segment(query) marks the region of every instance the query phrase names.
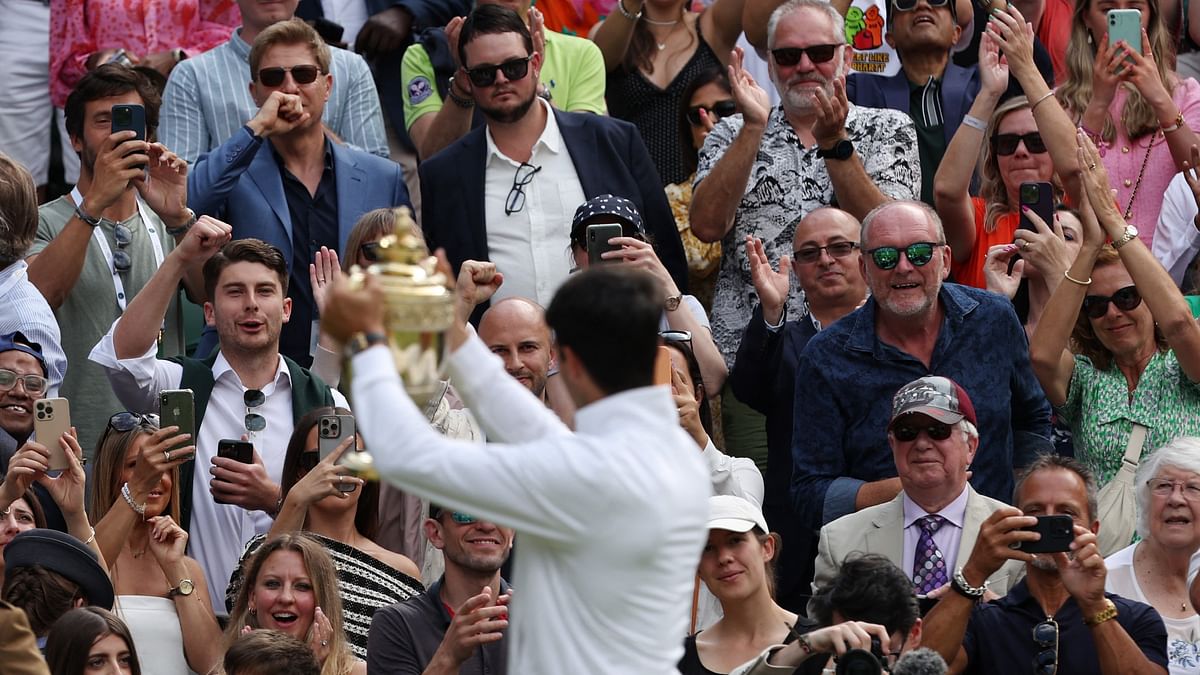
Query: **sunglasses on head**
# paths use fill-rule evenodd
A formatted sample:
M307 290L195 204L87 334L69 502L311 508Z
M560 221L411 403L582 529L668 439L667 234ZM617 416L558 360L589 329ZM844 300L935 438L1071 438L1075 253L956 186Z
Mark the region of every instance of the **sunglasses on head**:
M1141 305L1142 299L1136 287L1131 285L1118 290L1110 296L1089 295L1084 298L1083 309L1089 319L1099 319L1107 313L1110 302L1123 311L1130 311Z
M899 263L901 252L905 255L911 264L918 267L926 265L932 260L935 249L945 244L930 242L916 242L904 248L889 246L878 247L867 252L876 266L882 270L890 270L895 268Z
M1059 632L1059 627L1054 619L1048 618L1034 627L1032 633L1033 640L1040 650L1036 655L1033 663L1035 675L1054 675L1057 671Z
M157 428L159 425L159 416L152 414L141 414L129 412L120 412L111 416L108 422L108 428L121 433L128 432L140 426L149 426Z
M788 67L797 65L806 53L811 63L816 64L829 62L834 58L839 47L844 47L845 43L841 44L831 44L815 45L807 47L787 47L772 49L771 53L778 65Z
M940 422L933 421L925 425L918 426L911 423L901 422L894 425L891 432L898 441L908 442L915 440L923 430L932 440L940 441L949 438L953 430L953 426Z
M688 122L693 126L703 126L703 121L700 114L701 110L707 111L709 117L715 122L719 120L733 115L737 113L737 109L736 102L732 100L723 100L714 103L710 106L705 106L701 105L689 107L686 113Z
M1040 154L1048 151L1039 132L1031 132L1024 134L997 134L992 138L996 153L1004 157L1015 153L1020 142L1024 142L1027 151L1036 154Z
M46 392L48 388L48 380L43 376L32 374L20 375L14 371L6 369L0 369L0 391L8 391L14 388L18 381L22 383L26 393L32 396L38 396Z
M270 87L277 87L282 85L286 74L290 72L293 80L298 85L305 85L313 83L321 72L320 68L315 65L298 65L290 67L270 67L260 69L258 79L261 84Z
M823 246L816 246L797 249L793 252L793 258L797 263L804 264L811 264L816 262L822 257L822 252L827 252L832 258L842 258L849 255L860 246L857 242L842 241Z
M531 53L529 56L513 59L497 65L486 64L467 69L466 71L473 85L477 87L489 87L495 83L497 71L502 72L508 81L515 81L523 79L527 75L529 63L533 56Z

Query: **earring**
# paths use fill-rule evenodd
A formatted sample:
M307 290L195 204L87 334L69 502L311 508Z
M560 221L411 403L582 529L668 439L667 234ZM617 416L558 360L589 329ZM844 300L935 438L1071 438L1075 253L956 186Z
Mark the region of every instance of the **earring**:
M251 606L249 607L248 608L248 613L253 616L255 616L257 611L255 607Z
M1093 44L1093 40L1092 36L1089 31L1087 35L1087 44L1091 45Z

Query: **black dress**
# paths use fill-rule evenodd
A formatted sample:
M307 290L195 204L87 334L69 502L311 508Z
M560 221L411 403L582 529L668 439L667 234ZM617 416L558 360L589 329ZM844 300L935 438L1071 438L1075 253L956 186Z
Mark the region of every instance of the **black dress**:
M685 653L677 667L682 675L725 675L727 674L717 673L706 668L700 660L696 644L696 636L699 633L686 637L684 643ZM789 644L796 639L794 633L790 633L785 640L783 644ZM814 671L819 673L820 669Z

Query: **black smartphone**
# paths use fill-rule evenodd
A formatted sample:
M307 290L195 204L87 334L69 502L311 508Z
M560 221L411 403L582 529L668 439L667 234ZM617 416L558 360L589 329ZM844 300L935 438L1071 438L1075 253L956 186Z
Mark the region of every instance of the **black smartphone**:
M146 125L145 110L142 105L132 104L118 104L111 107L111 133L132 130L137 134L135 140L146 140ZM137 168L145 169L144 163Z
M602 254L609 251L620 250L621 246L609 244L609 239L622 236L623 232L621 224L617 223L600 223L587 226L586 236L589 265L612 263L617 261L601 258Z
M253 463L253 454L254 450L252 442L230 439L221 439L218 443L218 449L217 456L220 457L234 460L244 464L249 464Z
M1054 207L1053 186L1048 182L1041 181L1037 182L1022 182L1019 189L1019 197L1020 205L1028 208L1035 213L1045 222L1048 227L1053 227ZM1037 231L1035 227L1022 210L1020 214L1018 229Z
M918 595L916 596L918 603L920 617L924 617L929 613L938 602L939 598L931 598L925 595Z
M1013 544L1013 548L1029 553L1049 553L1069 551L1070 545L1075 537L1073 529L1074 523L1071 517L1066 515L1037 516L1038 521L1035 526L1023 529L1038 532L1042 537L1037 541L1024 541Z
M178 390L161 390L159 399L160 409L159 415L161 427L175 426L179 427L178 434L190 434L189 439L167 449L169 451L196 444L195 430L194 399L192 389L180 389Z

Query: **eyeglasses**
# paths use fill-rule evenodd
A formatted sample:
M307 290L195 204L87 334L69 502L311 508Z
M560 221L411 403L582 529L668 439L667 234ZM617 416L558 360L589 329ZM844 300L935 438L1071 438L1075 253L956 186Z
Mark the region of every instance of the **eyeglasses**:
M129 227L121 223L116 223L114 230L114 237L118 248L113 254L113 266L116 271L122 273L127 272L131 269L132 261L128 251L124 250L132 243L132 232Z
M12 370L4 369L0 369L0 391L7 391L11 390L16 386L17 382L21 382L26 393L33 396L37 396L46 392L48 388L48 382L47 378L34 374L20 375Z
M290 67L270 67L260 69L258 79L261 84L268 87L277 87L282 85L286 74L290 72L293 80L297 85L305 85L313 83L322 71L317 65L298 65Z
M1035 657L1033 666L1035 675L1056 675L1058 658L1059 627L1053 618L1047 618L1046 620L1038 624L1033 628L1032 635L1034 641L1041 650Z
M688 108L686 112L686 116L689 123L693 126L703 126L703 121L699 111L704 110L714 122L733 115L737 113L737 106L735 101L731 100L724 100L713 103L711 106L693 106Z
M787 47L772 49L771 53L778 65L788 67L797 65L806 53L811 63L816 64L829 62L834 58L839 48L844 47L845 43L840 44L831 44L815 45L807 47Z
M159 425L159 419L158 415L152 414L141 414L126 411L114 414L109 419L107 428L122 433L128 432L140 426L149 426L157 428Z
M466 71L473 85L477 87L489 87L495 83L497 71L502 72L508 81L518 81L527 76L529 63L533 56L531 53L529 56L513 59L497 65L486 64L467 69Z
M890 270L895 268L899 263L901 251L906 256L911 264L918 267L924 266L932 260L934 251L938 247L946 244L931 242L916 242L904 248L889 246L879 247L868 251L875 265L882 270Z
M474 523L479 520L473 516L464 513L453 511L450 515L454 522L461 525L466 525Z
M919 0L894 0L893 6L896 10L904 12L916 10ZM954 5L948 0L925 0L929 7L936 8L949 5L953 13Z
M1122 311L1131 311L1141 304L1142 298L1135 286L1131 285L1115 291L1111 296L1089 295L1084 298L1082 308L1086 315L1091 319L1100 319L1107 313L1110 302Z
M372 242L365 242L360 247L360 252L365 259L371 262L379 262L379 250L380 244L377 240Z
M1145 483L1150 487L1150 491L1156 496L1163 497L1168 497L1174 493L1176 487L1180 487L1184 498L1190 502L1200 502L1200 483L1194 482L1175 481L1164 479L1150 479Z
M320 462L319 450L316 448L312 448L301 453L298 459L298 467L302 473L306 474L314 469Z
M932 422L926 425L919 426L903 423L896 424L892 429L892 433L898 441L907 442L913 441L918 437L919 433L923 431L933 440L940 441L949 438L953 430L953 426L940 422Z
M798 249L793 252L793 258L797 263L806 264L811 264L817 262L821 257L823 251L827 252L832 258L842 258L851 254L855 249L859 248L860 244L856 242L843 241L830 244L826 246L808 247Z
M255 389L249 389L244 392L244 402L246 409L246 414L244 420L244 426L251 441L255 433L261 431L265 430L267 425L265 416L253 411L265 403L265 396L262 391Z
M525 204L525 194L524 189L532 180L535 174L540 171L541 167L522 162L515 172L514 181L505 204L505 215L511 215L522 210Z
M1047 149L1039 132L1031 132L1026 134L995 134L992 139L997 154L1003 156L1015 154L1019 143L1023 142L1028 152L1036 154L1046 153Z

